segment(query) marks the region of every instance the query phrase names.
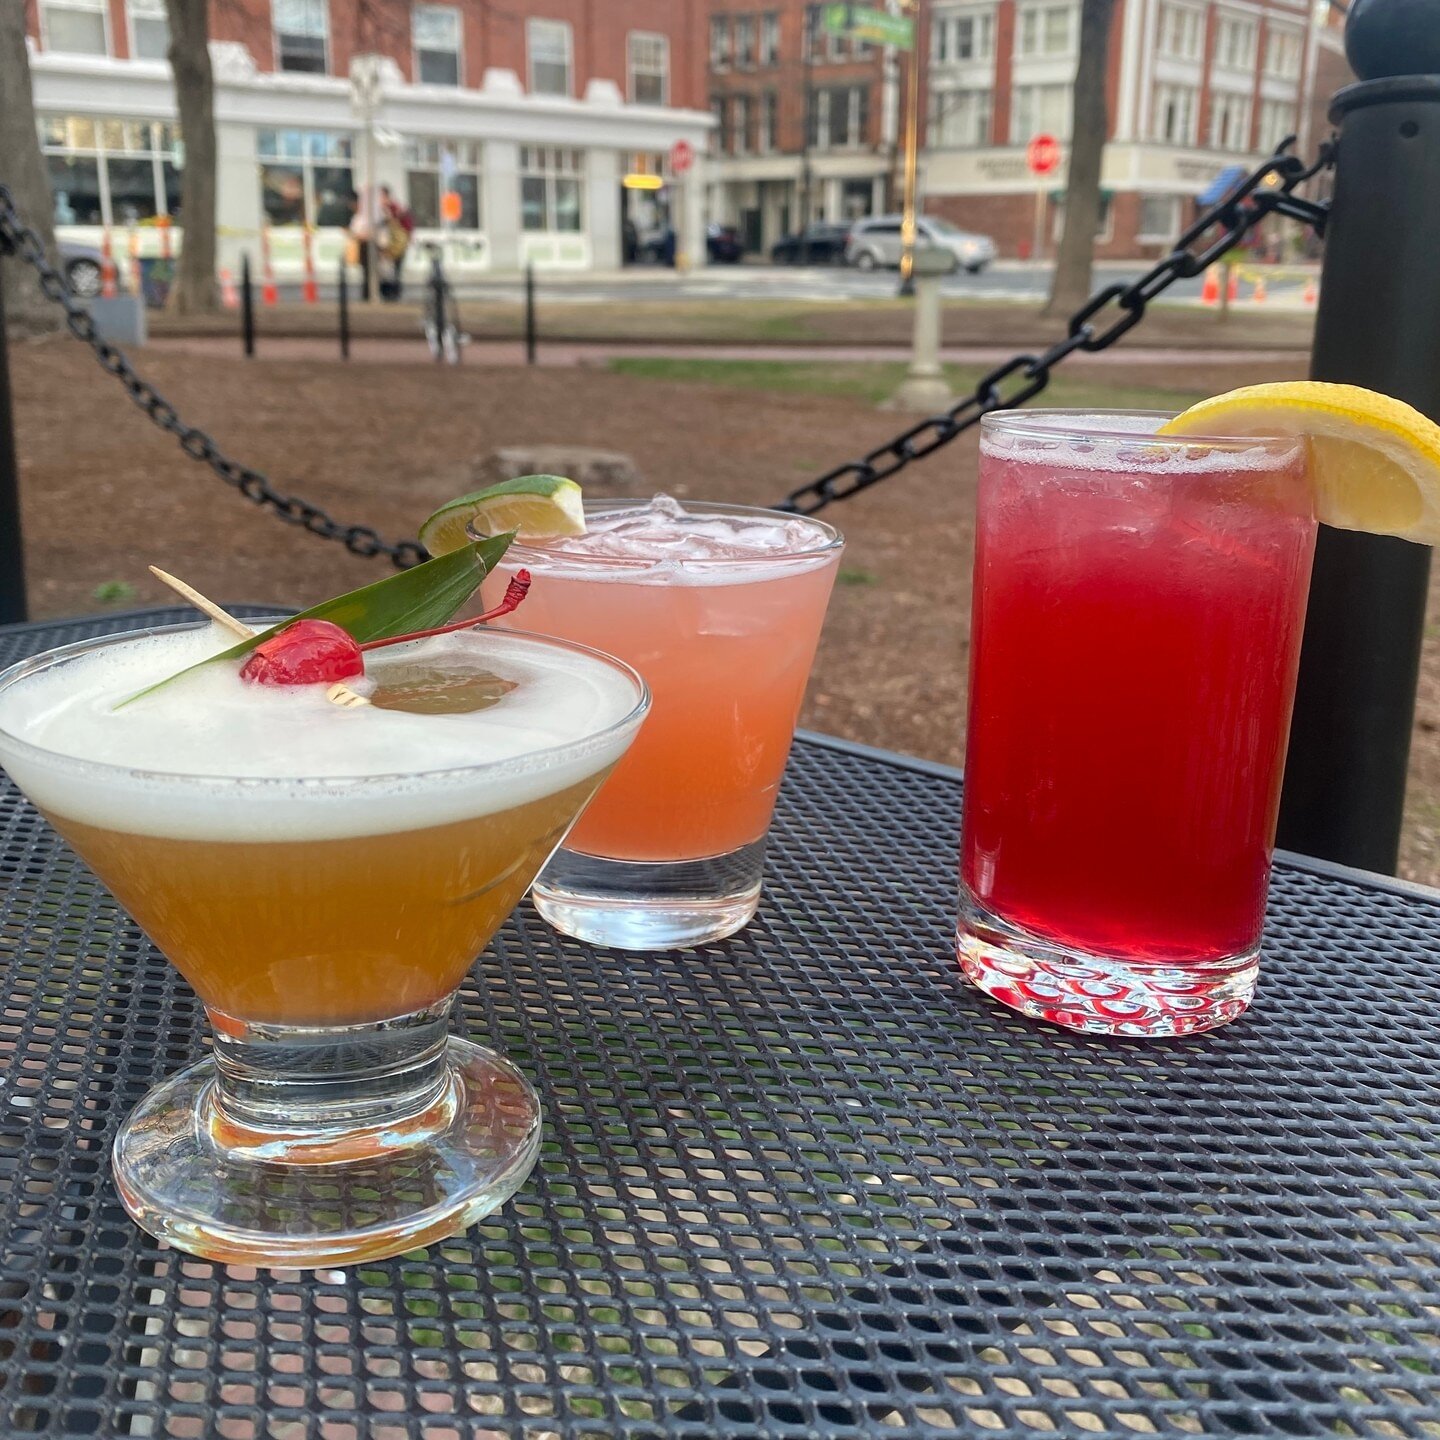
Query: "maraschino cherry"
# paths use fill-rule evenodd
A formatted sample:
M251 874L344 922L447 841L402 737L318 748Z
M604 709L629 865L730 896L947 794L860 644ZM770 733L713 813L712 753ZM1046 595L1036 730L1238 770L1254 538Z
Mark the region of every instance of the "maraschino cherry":
M483 623L514 611L526 597L531 581L529 572L522 569L511 579L501 603L483 615L440 627L371 641L362 646L343 628L326 620L299 619L265 639L253 651L239 672L242 679L254 683L288 686L318 684L332 685L364 673L363 651L444 634Z
M277 685L333 684L365 673L361 647L347 631L332 622L316 619L301 619L286 627L257 646L241 669L241 679L255 683Z

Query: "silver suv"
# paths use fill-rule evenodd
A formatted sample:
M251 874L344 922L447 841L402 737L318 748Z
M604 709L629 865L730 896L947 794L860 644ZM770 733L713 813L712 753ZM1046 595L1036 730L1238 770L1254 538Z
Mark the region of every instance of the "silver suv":
M881 267L898 268L901 258L901 215L884 215L857 220L852 226L845 254L846 263L866 271ZM929 216L918 216L916 222L917 246L933 246L949 249L955 256L957 266L977 275L998 256L995 245L991 237L961 230L946 220Z

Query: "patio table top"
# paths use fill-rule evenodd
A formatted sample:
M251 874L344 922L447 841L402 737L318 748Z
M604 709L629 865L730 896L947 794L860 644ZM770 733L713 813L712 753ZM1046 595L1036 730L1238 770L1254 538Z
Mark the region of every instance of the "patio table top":
M523 903L466 979L456 1023L517 1060L546 1105L546 1139L536 1173L512 1202L462 1236L387 1263L310 1273L229 1268L167 1250L128 1221L111 1182L108 1149L118 1122L148 1088L207 1044L203 1012L191 991L4 777L0 775L0 1434L279 1437L312 1440L468 1440L475 1436L732 1437L1010 1435L1440 1435L1440 893L1287 857L1276 868L1258 1004L1228 1029L1178 1041L1105 1040L1026 1022L964 984L952 949L960 776L948 769L807 734L798 739L780 801L759 917L734 940L684 953L625 955L559 937ZM189 615L170 609L0 629L0 664L67 641Z

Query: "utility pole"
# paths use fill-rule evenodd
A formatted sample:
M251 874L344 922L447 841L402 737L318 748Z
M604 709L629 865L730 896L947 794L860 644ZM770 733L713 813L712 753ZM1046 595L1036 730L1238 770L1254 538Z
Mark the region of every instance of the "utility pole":
M902 0L901 12L912 17L915 29L914 40L909 53L905 133L904 176L901 237L902 247L899 294L906 297L914 293L914 256L916 232L916 211L920 58L919 47L919 14L921 0Z
M818 5L806 4L802 19L802 81L801 166L800 248L802 264L808 264L810 260L810 233L812 198L812 173L810 135L811 118L815 111L813 84L814 51L818 42L820 13Z

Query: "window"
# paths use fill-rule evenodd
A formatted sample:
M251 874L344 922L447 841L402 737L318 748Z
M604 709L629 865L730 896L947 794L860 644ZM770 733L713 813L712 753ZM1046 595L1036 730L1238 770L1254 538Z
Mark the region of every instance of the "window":
M1065 5L1033 6L1020 11L1016 46L1018 55L1025 57L1067 55L1076 49L1078 10L1074 5Z
M272 12L275 34L278 68L283 71L327 74L328 16L327 0L272 0Z
M1228 69L1250 72L1254 69L1256 53L1257 29L1255 22L1244 18L1222 15L1218 20L1215 60L1216 65Z
M46 50L105 56L109 54L106 0L43 0L41 11L43 42Z
M932 27L932 57L938 63L990 60L994 52L994 13L988 10L981 13L937 14Z
M1247 94L1216 92L1212 98L1209 141L1211 148L1242 152L1250 151L1251 100Z
M412 40L415 58L415 77L418 83L458 87L462 81L461 47L462 40L460 13L453 5L415 4L412 14Z
M127 7L130 24L130 50L132 58L163 61L167 59L170 35L165 0L128 0Z
M632 31L628 37L628 92L630 101L637 104L664 105L668 103L668 38L661 34Z
M527 232L580 232L583 227L583 182L581 178L583 152L568 148L537 146L521 146L520 152L521 216L523 229Z
M1017 86L1013 92L1011 134L1013 143L1024 144L1036 134L1050 134L1061 140L1068 140L1071 134L1072 114L1071 86L1067 84Z
M761 16L760 35L759 64L763 67L770 67L778 64L780 43L780 18L778 13L770 12Z
M1162 4L1159 11L1158 44L1159 53L1164 57L1187 60L1197 60L1201 57L1204 35L1204 17L1201 11L1174 4Z
M434 139L408 139L404 150L408 203L418 227L436 229L443 225L440 195L448 191L460 196L460 215L454 226L461 230L479 230L481 222L480 194L481 148L477 142Z
M1260 113L1258 148L1265 152L1273 151L1285 138L1294 132L1296 113L1294 102L1269 100L1262 102Z
M751 98L747 95L739 94L732 97L731 137L733 154L747 154L751 147Z
M736 17L734 24L734 65L740 69L753 69L756 63L756 19L748 14Z
M730 61L731 31L729 17L722 15L711 16L710 27L710 65L713 70L726 69Z
M761 153L769 153L775 150L778 140L778 96L776 91L767 91L761 97L757 143L757 150Z
M1180 197L1169 195L1141 195L1138 237L1141 241L1172 241L1180 230Z
M1294 79L1299 77L1302 46L1300 32L1273 26L1268 31L1264 72L1270 76L1287 79Z
M353 181L353 138L346 132L288 129L257 132L257 151L260 161L263 206L269 225L348 226L358 196Z
M175 126L160 122L45 115L36 122L54 204L55 225L130 225L162 215L179 214L180 174L176 163L180 132Z
M815 148L853 148L864 144L868 127L869 88L865 86L819 88L812 92L808 125L810 145Z
M1155 102L1152 116L1151 139L1177 145L1194 145L1196 138L1197 91L1194 87L1160 82L1155 88Z
M531 93L567 97L571 95L571 61L572 41L571 28L568 23L542 19L529 19L527 23L527 39Z
M729 145L728 120L729 108L725 96L713 95L709 103L717 125L711 133L711 148L721 153L728 153Z
M983 146L989 143L990 118L992 106L992 97L990 89L970 88L936 89L932 91L929 136L932 144L944 146L965 147Z

